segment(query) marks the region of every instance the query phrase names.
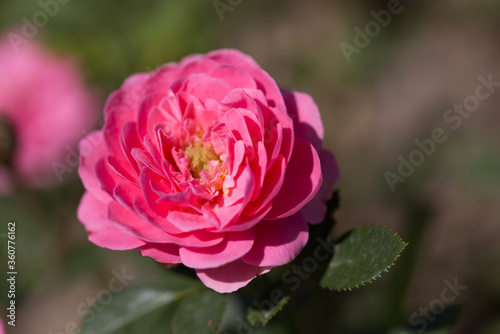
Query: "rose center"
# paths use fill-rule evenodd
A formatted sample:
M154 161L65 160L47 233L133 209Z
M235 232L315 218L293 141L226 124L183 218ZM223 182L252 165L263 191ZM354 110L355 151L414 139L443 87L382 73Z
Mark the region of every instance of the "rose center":
M214 149L211 145L205 145L201 140L197 140L193 143L189 144L183 151L185 155L189 158L190 162L190 170L194 178L199 178L202 171L209 171L209 162L214 161L220 164L221 163L220 158L216 153Z

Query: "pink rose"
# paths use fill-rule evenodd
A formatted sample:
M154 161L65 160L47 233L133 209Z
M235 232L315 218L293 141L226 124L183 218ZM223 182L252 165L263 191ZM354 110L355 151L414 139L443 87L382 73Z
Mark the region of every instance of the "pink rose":
M331 197L333 184L337 178L337 168L332 153L322 149L323 127L317 106L309 95L279 89L275 81L248 56L234 50L219 50L208 54L185 57L179 64L169 63L150 74L144 73L133 75L106 102L104 128L83 139L80 145L95 148L90 154L82 158L79 173L86 190L78 210L78 216L88 230L90 241L100 246L116 250L140 248L143 255L165 264L181 264L194 269L205 285L219 292L232 292L248 284L254 277L291 261L300 253L308 239L308 223L318 223L323 220L326 210L325 202Z
M45 50L33 40L17 49L12 46L7 36L0 37L0 120L9 125L15 135L15 144L10 168L0 165L0 192L8 192L12 187L12 174L27 186L38 187L48 186L57 180L54 163L64 164L69 147L75 147L84 135L84 131L92 129L97 122L98 117L95 98L83 85L81 75L74 64L70 61L56 57ZM6 157L5 147L0 147L0 156ZM0 135L5 136L5 130Z

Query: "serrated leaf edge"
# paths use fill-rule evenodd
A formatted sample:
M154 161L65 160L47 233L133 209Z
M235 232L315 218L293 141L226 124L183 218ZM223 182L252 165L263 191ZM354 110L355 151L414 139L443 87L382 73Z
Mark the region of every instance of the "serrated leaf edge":
M370 225L366 225L356 228L359 229L375 226L380 227L393 233L399 240L402 244L402 247L398 254L393 263L388 266L382 271L377 275L365 281L361 284L357 284L351 287L340 289L331 288L320 283L321 287L330 291L344 292L351 291L358 288L363 287L375 281L382 276L382 273L387 272L390 268L394 266L397 261L406 247L407 247L409 243L405 242L399 235L398 233L384 225L372 224L368 224Z
M271 316L265 316L263 322L252 322L251 319L248 318L249 312L253 308L249 308L247 311L247 319L252 326L254 326L257 324L262 324L260 325L264 326L280 312L281 312L283 308L287 305L290 300L292 296L290 295L286 295L288 296L283 297L287 299L284 303L279 303L282 305L271 314L269 315Z

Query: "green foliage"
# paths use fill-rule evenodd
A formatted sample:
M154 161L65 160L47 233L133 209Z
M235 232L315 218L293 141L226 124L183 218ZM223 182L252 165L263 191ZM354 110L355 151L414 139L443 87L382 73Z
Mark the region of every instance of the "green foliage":
M226 297L211 290L204 290L202 293L194 294L181 301L175 313L172 323L172 331L176 334L189 334L193 333L202 334L210 334L215 333L219 326L226 306Z
M136 333L142 332L143 326L153 324L158 320L162 310L165 310L167 306L180 300L188 293L187 291L175 292L152 286L134 286L114 295L111 301L101 312L91 311L84 324L81 334L111 334L132 333L130 329L137 330Z
M258 310L255 308L250 308L247 314L247 318L251 325L265 326L274 316L278 314L289 301L291 299L291 295L288 294L281 297L277 303L271 305L274 305L268 310L262 311L264 310Z
M226 301L226 296L200 287L191 288L176 291L160 287L144 285L128 288L113 296L109 304L102 309L91 309L83 323L81 334L163 334L167 333L184 334L194 333L199 334L211 334L216 332L221 322L222 317L225 311Z
M381 273L388 270L394 263L406 245L401 238L389 229L381 226L364 226L348 233L335 247L335 252L326 272L320 282L323 287L334 290L349 290L367 284L379 277Z

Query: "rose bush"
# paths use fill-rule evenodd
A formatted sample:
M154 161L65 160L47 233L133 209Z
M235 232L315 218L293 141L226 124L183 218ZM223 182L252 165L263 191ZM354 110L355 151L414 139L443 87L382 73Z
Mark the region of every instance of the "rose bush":
M201 55L188 56L179 63L169 63L153 72L133 75L109 97L104 112L105 122L102 130L92 133L81 142L81 149L92 147L90 154L82 155L79 173L86 190L78 210L78 216L89 233L89 239L97 245L116 250L140 248L142 254L168 265L182 264L193 269L205 285L219 292L230 292L238 289L271 268L289 263L300 253L308 239L308 222L314 224L321 222L326 212L325 202L332 196L332 187L338 176L337 167L333 155L322 147L324 130L317 106L309 95L280 89L272 78L248 56L237 51L224 49Z
M25 185L32 187L43 187L51 185L57 180L53 165L56 161L64 165L68 147L76 147L84 132L93 128L98 120L95 96L84 86L82 76L73 61L55 56L34 41L14 49L6 33L0 40L0 124L0 137L2 141L0 150L0 192L7 193L12 189L14 176ZM11 128L14 138L9 139L10 135L6 128Z

